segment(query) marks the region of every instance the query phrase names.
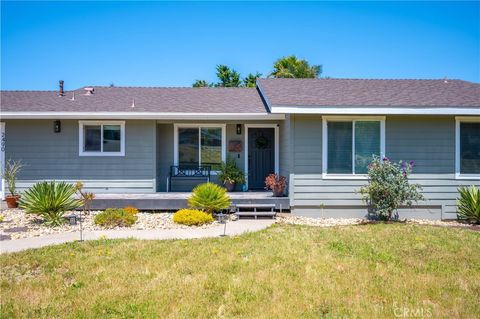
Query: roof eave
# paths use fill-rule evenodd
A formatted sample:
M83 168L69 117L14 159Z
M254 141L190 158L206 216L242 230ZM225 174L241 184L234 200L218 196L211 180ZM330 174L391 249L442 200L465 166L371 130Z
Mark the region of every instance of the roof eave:
M190 113L180 112L176 113L172 112L0 112L0 120L9 119L121 119L164 120L285 120L285 114L257 113Z
M344 106L340 107L326 106L297 106L273 105L270 108L272 114L341 114L350 115L354 114L377 115L476 115L476 116L480 115L480 107L414 107L410 106L392 107L388 106L374 107L366 107Z

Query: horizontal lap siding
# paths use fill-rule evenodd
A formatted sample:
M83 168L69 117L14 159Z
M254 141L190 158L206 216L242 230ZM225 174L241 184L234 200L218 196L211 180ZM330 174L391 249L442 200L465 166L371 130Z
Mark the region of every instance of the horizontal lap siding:
M155 181L151 179L143 180L87 180L83 179L82 182L84 186L84 190L88 192L99 193L151 193L155 186ZM17 187L18 191L22 192L30 187L36 183L45 180L22 180L17 182ZM72 184L76 183L79 179L61 179L64 181Z
M415 162L414 172L418 174L441 174L448 173L453 174L455 167L455 118L444 116L432 117L388 117L386 123L386 153L388 157L395 161L402 160Z
M104 156L89 157L85 156L79 156L79 125L77 120L61 120L61 133L53 133L53 120L9 120L6 124L6 159L10 158L20 160L26 165L19 174L19 189L21 190L36 182L44 180L60 180L75 181L80 180L87 184L91 183L91 189L97 192L153 192L155 188L155 121L125 121L125 156L112 157Z
M321 174L322 170L322 125L320 116L306 116L296 115L295 118L293 140L294 138L294 150L293 154L294 162L294 174Z
M416 209L402 210L405 216L413 212L414 217L440 216L443 207L443 218L455 218L457 191L458 187L464 185L475 185L480 186L480 180L457 180L454 175L455 159L455 117L387 117L386 124L386 155L392 160L415 161L414 173L411 177L411 182L420 184L426 200L418 203ZM327 216L350 217L360 217L366 214L367 210L358 191L366 182L365 180L344 180L322 179L321 160L321 136L316 139L311 138L321 129L321 119L317 120L315 125L312 120L303 119L295 122L295 151L302 150L295 153L295 165L293 183L293 200L294 212L302 215L319 217L322 213L321 206L324 205L323 213ZM312 143L310 147L313 156L308 157L308 143ZM298 129L304 123L308 124ZM296 142L300 140L300 146Z

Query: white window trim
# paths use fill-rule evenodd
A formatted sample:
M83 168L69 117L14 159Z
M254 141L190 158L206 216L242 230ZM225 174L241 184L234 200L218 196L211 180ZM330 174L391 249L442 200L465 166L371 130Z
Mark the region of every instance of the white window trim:
M125 156L125 121L79 121L79 156L95 156L106 157L121 156ZM103 125L119 125L121 133L120 148L120 152L103 152ZM101 137L102 141L101 146L102 151L98 152L88 151L84 151L84 125L102 125L101 133Z
M380 121L380 155L383 159L385 155L385 116L324 116L322 119L322 179L344 179L349 180L353 179L364 180L368 178L368 174L328 174L328 132L327 123L335 121ZM353 125L352 134L352 163L352 169L355 170L355 130Z
M172 165L179 166L179 139L178 128L198 128L200 133L200 128L221 128L222 141L221 142L221 152L222 162L226 162L226 123L204 123L206 124L198 123L174 123L174 164ZM199 162L201 166L201 149L199 146ZM219 172L212 169L211 174L215 175ZM202 141L199 139L199 143Z
M249 128L274 128L274 138L275 142L274 149L274 166L275 174L279 174L279 124L245 124L245 139L244 146L245 144L244 150L245 148L244 155L244 163L245 183L248 190L249 185L248 182L248 172L249 168L248 166L249 146L248 142L249 134Z
M473 123L480 122L480 117L456 117L455 134L455 178L462 180L480 180L480 174L461 174L460 171L460 123L469 123L467 122Z

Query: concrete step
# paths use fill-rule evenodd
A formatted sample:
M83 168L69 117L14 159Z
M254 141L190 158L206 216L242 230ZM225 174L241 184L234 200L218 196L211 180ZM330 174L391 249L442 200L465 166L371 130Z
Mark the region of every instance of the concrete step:
M253 217L256 219L259 217L271 217L272 219L275 218L276 212L238 212L234 214L239 218L244 217Z

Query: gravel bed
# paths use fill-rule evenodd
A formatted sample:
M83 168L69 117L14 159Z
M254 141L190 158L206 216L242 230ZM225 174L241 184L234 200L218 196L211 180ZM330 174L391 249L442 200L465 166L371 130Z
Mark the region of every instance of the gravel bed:
M363 219L353 218L349 219L343 218L311 218L300 216L282 214L277 217L277 223L285 224L304 225L324 227L342 226L349 225L354 225L362 223L364 221Z
M0 215L3 216L3 220L0 224L0 240L16 239L54 234L79 231L79 224L72 226L67 223L61 226L55 227L49 227L44 224L42 219L32 214L26 214L22 209L8 209L0 211ZM172 217L173 213L165 213L139 212L137 222L130 227L124 227L108 228L115 230L143 230L166 229L184 229L195 228L198 226L189 226L177 224L173 222ZM93 223L94 216L101 211L91 211L90 213L83 216L82 226L84 231L102 231L107 229ZM208 228L217 224L216 221L211 224L200 226L197 228ZM71 215L72 211L64 215L66 216Z
M291 215L287 214L280 214L277 218L277 223L300 225L305 225L323 227L327 227L340 226L376 223L365 219L353 218L312 218L300 216ZM449 227L453 227L476 228L480 226L474 226L470 224L466 223L459 222L454 220L448 221L435 220L421 219L409 219L407 220L399 221L409 224L429 225L434 226Z
M415 219L406 220L406 223L411 224L430 225L434 226L451 227L462 227L469 228L473 227L475 228L477 226L470 224L461 222L453 220L445 220L443 221L439 220L435 220Z

